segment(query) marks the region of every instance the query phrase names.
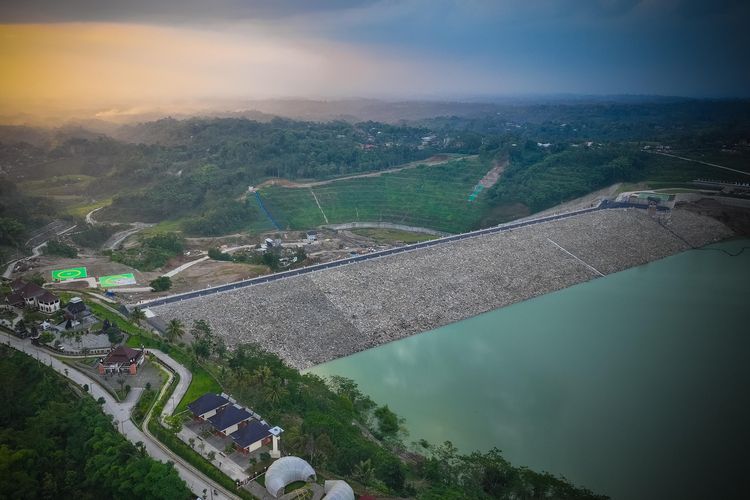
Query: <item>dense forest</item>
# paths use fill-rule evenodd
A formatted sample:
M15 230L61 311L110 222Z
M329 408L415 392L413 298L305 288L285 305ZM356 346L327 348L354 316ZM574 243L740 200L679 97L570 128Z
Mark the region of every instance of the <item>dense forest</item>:
M154 460L147 456L143 447L134 446L116 431L110 418L106 417L93 399L77 388L73 388L52 370L39 364L36 360L5 346L0 346L0 378L3 382L0 394L0 498L73 498L82 499L119 498L189 499L191 494L172 466Z
M711 170L669 165L664 174L664 160L641 152L642 145L652 143L670 144L673 149L711 154L726 150L747 159L750 133L750 101L665 99L620 101L565 101L504 103L478 106L446 106L464 114L391 124L368 121L356 122L336 121L314 122L275 118L260 122L242 118L194 118L179 120L168 118L140 124L107 127L107 135L72 126L46 131L24 127L0 127L0 174L4 190L0 210L0 245L10 245L23 234L18 225L38 227L51 211L49 207L28 202L34 198L20 198L11 183L27 194L82 205L105 199L109 205L97 214L98 220L155 222L181 219L181 229L189 235L220 235L253 227L263 216L253 200L245 196L249 187L276 176L292 180L333 178L344 175L381 170L444 153L480 154L484 159L510 158L510 165L499 184L487 195L489 212L509 204L521 204L531 213L615 182L636 182L658 177L665 182L686 182ZM738 150L732 145L745 144Z

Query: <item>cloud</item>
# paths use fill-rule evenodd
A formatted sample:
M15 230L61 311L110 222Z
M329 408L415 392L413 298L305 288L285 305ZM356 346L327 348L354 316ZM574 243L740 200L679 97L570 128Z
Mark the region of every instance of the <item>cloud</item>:
M5 76L0 82L0 102L6 110L13 107L45 106L51 102L65 102L69 107L120 110L157 103L162 106L201 100L304 96L323 97L442 95L464 89L486 92L499 87L494 75L429 58L416 59L379 51L374 48L315 39L272 35L271 29L248 25L223 32L185 28L103 23L60 23L54 24L0 26L0 72ZM465 85L470 73L472 82L470 86Z
M80 22L141 22L161 24L179 24L226 20L277 19L292 15L301 15L357 8L375 3L378 0L252 0L102 0L26 0L10 3L6 1L0 10L0 22L11 23Z

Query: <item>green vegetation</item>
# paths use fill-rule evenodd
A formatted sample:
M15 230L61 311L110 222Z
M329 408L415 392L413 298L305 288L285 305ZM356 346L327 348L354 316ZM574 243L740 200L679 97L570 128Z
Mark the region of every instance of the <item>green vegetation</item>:
M95 249L100 247L114 234L127 228L127 226L121 225L99 224L94 226L88 226L85 230L71 234L71 239L76 243L84 247Z
M583 489L576 488L562 478L510 465L496 449L484 454L459 455L450 442L435 448L424 442L414 444L413 450L426 458L413 465L406 465L397 455L405 451L401 421L387 406L378 408L372 400L361 393L353 381L340 377L331 377L327 382L312 374L302 374L287 366L276 356L251 345L241 345L223 361L218 356L213 359L219 363L223 385L240 401L262 414L268 421L277 422L285 429L284 446L286 451L306 458L314 467L353 479L370 491L385 495L413 496L427 498L479 499L484 498L523 498L531 491L552 498L603 498Z
M362 229L351 229L352 233L372 239L379 243L388 243L401 242L407 244L422 242L437 238L436 236L429 234L406 231L394 229L380 228L364 228Z
M192 373L192 380L185 395L176 408L176 414L184 410L188 404L207 392L222 393L222 386L217 382L216 378L201 365L200 365L195 357L188 354L183 350L160 340L156 340L141 330L132 325L128 325L134 330L133 334L127 339L126 344L131 347L139 347L142 345L159 349L173 357L176 360L190 369Z
M184 241L177 233L165 233L141 238L138 246L123 250L111 252L111 260L116 261L143 271L150 271L161 267L165 265L170 258L183 254L184 248Z
M48 199L31 197L17 190L16 185L5 176L0 175L0 262L4 262L14 250L23 246L31 231L42 226L50 221L55 212L55 204Z
M19 181L27 194L44 194L47 199L71 206L68 213L82 218L90 209L106 206L96 214L99 220L160 222L144 234L181 231L189 235L219 235L239 231L261 232L274 228L248 189L272 178L303 181L339 178L364 172L376 172L436 155L473 154L488 167L494 158L510 156L510 165L495 188L467 204L467 198L484 172L462 179L462 171L440 178L440 168L428 169L422 179L407 171L369 179L351 179L313 188L330 222L379 221L401 222L454 232L497 223L558 203L616 181L651 181L658 187L703 176L738 181L737 175L710 167L640 152L641 147L667 146L688 156L745 170L750 151L745 140L750 132L750 105L745 101L678 101L491 105L466 117L455 116L427 119L407 127L371 122L352 124L340 122L315 123L278 119L263 123L242 119L167 119L125 127L113 132L120 140L94 135L82 130L45 141L43 147L21 142L0 143L0 159L6 160L8 179ZM325 223L310 190L267 187L260 191L272 214L284 228L309 228ZM55 213L52 203L32 203L33 198L3 191L0 218L20 222L22 229L7 221L0 222L0 245L12 248L29 232Z
M3 381L2 403L0 407L0 498L105 498L126 499L134 495L145 498L170 499L187 499L191 493L170 464L163 464L148 457L143 446L134 446L116 432L110 418L106 417L94 401L78 388L73 389L55 373L35 360L4 346L0 346L0 377Z
M156 399L157 393L154 389L149 388L149 389L144 390L135 406L131 415L131 418L136 425L140 427L148 411Z
M208 255L211 259L221 261L231 261L232 259L231 255L223 252L217 248L213 247L208 250Z
M43 249L43 253L46 255L51 255L69 258L73 258L77 257L78 253L76 248L66 244L58 240L49 240Z
M171 278L167 276L161 276L148 283L154 291L157 292L169 290L171 288L172 284Z
M449 232L459 232L476 228L487 206L483 196L474 202L469 202L468 197L477 183L491 167L488 161L477 159L469 160L463 159L436 166L425 166L377 176L344 180L312 188L330 224L357 221L377 222L382 221L437 229ZM325 224L325 220L310 189L293 189L274 186L260 190L264 203L272 215L285 229L304 229Z

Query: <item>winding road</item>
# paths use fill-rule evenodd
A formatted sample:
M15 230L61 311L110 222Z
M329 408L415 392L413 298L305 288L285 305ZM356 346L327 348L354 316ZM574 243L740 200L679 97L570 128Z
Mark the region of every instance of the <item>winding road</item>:
M147 425L152 413L146 416L143 432L129 418L141 391L133 389L125 402L119 402L96 381L85 374L65 364L44 349L33 345L27 340L22 340L0 331L0 338L7 345L30 356L81 386L87 383L91 396L96 400L104 398L103 410L106 414L111 415L117 424L118 431L134 444L139 442L143 443L149 456L162 462L172 462L179 475L186 483L189 489L199 496L206 492L213 491L212 499L238 499L239 497L208 478L180 457L173 453L148 432ZM180 375L180 381L165 406L162 417L171 414L186 392L192 377L190 371L162 351L148 349L149 352L170 369ZM161 396L168 388L173 376L170 372L169 382L163 386Z
M1 276L9 280L11 276L16 263L35 257L39 256L41 253L41 249L47 244L48 240L46 240L35 246L32 250L32 255L23 257L9 262L5 270ZM74 229L78 225L74 225L62 231L56 233L57 236L60 236Z

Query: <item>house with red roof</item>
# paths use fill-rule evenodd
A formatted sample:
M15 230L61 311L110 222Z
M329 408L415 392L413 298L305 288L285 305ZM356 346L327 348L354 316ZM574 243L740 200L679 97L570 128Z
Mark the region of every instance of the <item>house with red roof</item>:
M144 348L139 349L135 349L122 345L112 348L104 358L100 359L98 366L99 375L112 374L117 374L126 373L132 375L136 375L139 367L143 362L145 358Z

